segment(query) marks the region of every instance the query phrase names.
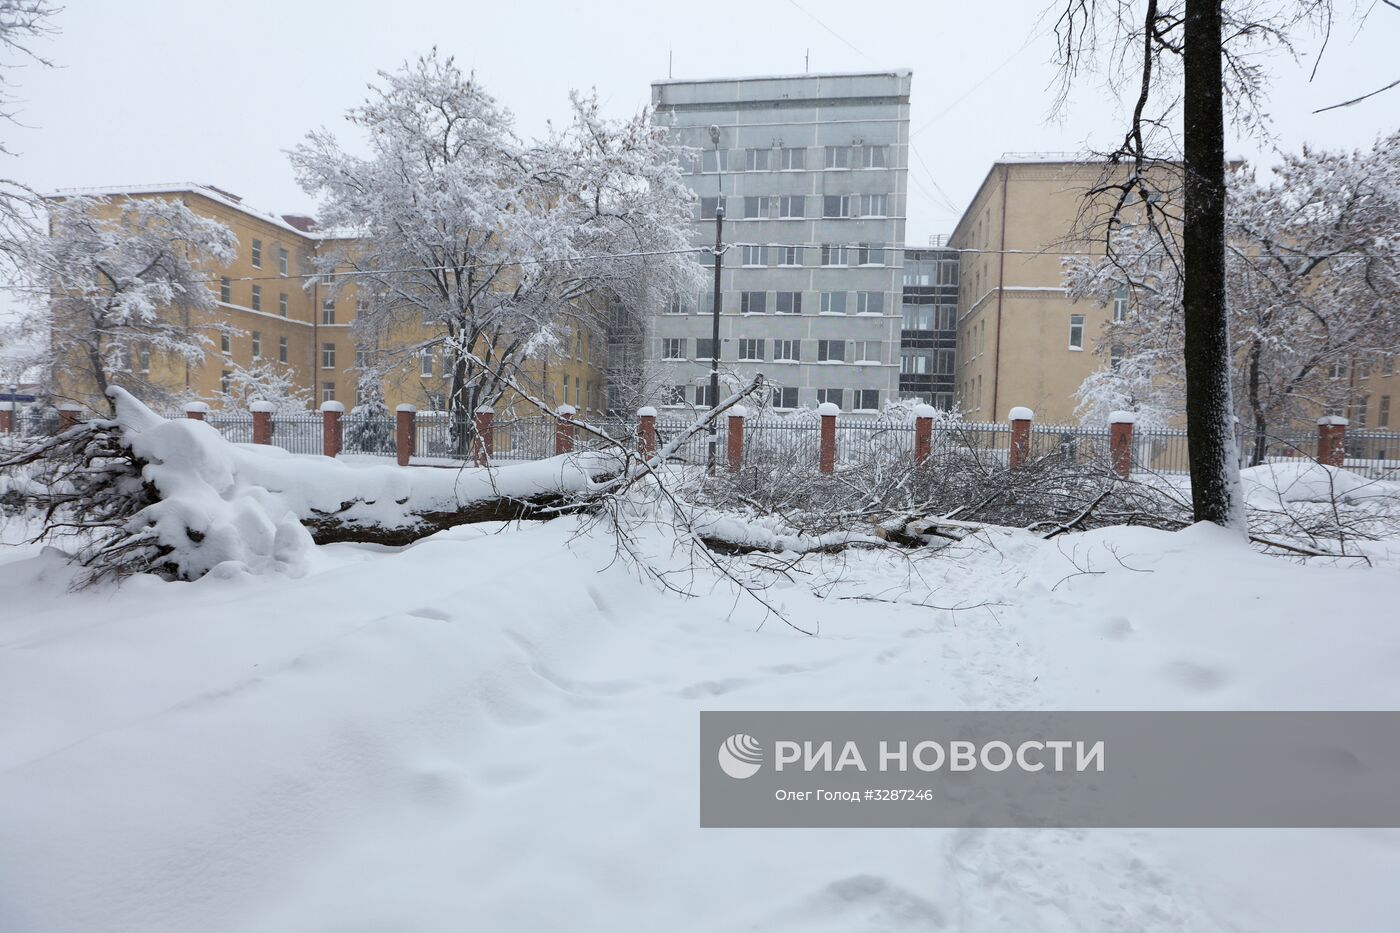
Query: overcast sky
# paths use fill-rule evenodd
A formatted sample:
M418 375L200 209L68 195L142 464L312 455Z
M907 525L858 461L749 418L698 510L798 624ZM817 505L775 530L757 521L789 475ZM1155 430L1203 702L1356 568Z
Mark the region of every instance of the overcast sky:
M812 72L908 67L913 69L909 243L950 231L992 162L1004 151L1083 152L1087 146L1110 147L1121 126L1122 113L1094 82L1084 84L1064 121L1050 122L1053 44L1043 14L1056 0L858 3L854 0L749 0L745 2L478 2L415 0L241 0L61 0L60 33L42 45L57 69L25 68L8 73L24 99L20 115L28 128L6 127L6 142L19 154L0 170L39 189L193 181L233 190L253 206L281 213L315 211L296 185L284 154L310 129L324 124L345 134L343 111L360 100L373 75L437 45L476 74L515 115L521 135L533 135L566 113L568 89L596 87L608 113L622 117L648 103L650 81L667 76L669 53L677 79L802 72L808 53ZM1295 149L1304 141L1336 147L1362 147L1400 123L1400 88L1358 107L1312 116L1311 111L1394 81L1400 12L1379 4L1360 33L1350 0L1337 0L1342 13L1316 80L1306 80L1317 42L1304 40L1305 64L1277 59L1270 102L1277 145ZM1231 151L1259 159L1261 145L1237 140Z

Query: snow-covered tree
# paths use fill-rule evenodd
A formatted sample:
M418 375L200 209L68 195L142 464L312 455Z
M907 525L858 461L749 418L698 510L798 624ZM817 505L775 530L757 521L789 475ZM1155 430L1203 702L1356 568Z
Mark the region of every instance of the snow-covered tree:
M382 453L392 450L394 438L393 416L384 400L381 375L376 372L364 372L359 375L358 392L359 401L351 411L345 427L345 440L347 449L359 453Z
M381 334L397 330L399 339L371 341L406 358L439 345L449 361L448 409L462 416L499 399L531 351L578 326L600 329L592 310L606 301L582 301L586 296L614 294L635 301L696 287L697 265L686 256L691 198L663 129L653 125L649 111L619 122L601 117L595 98L573 95L571 122L535 145L522 142L514 133L512 117L477 81L434 52L391 73L383 73L366 102L348 112L347 119L367 135L368 155L346 152L329 131L314 132L290 156L305 190L322 200L322 221L356 236L353 247L325 257L323 269L349 271L358 288L374 294L362 325Z
M181 361L194 365L202 363L211 341L204 331L215 323L201 317L216 306L207 280L207 267L233 262L237 239L224 224L198 215L177 200L130 198L117 203L86 197L69 197L48 202L49 234L36 236L25 249L36 277L48 282L52 298L24 319L25 330L48 336L53 348L51 381L58 396L111 406L105 392L109 385L117 384L148 400L167 403L173 400L171 391L150 378L152 362Z
M277 415L305 414L311 408L312 390L298 386L292 369L287 365L259 359L247 368L235 364L228 372L227 387L218 394L218 400L225 409L247 411L253 401L264 401L272 404Z
M1363 152L1339 153L1310 150L1286 157L1266 184L1240 170L1233 174L1227 219L1227 274L1236 412L1249 437L1248 452L1253 463L1262 460L1271 435L1330 410L1343 410L1352 399L1347 372L1353 360L1364 362L1400 347L1400 236L1400 136L1398 132ZM1096 351L1117 360L1108 372L1096 374L1081 389L1081 402L1123 391L1145 406L1179 411L1184 387L1176 365L1184 337L1181 309L1181 276L1153 230L1128 226L1116 233L1113 259L1067 261L1066 278L1071 297L1107 304L1125 290L1131 295L1130 311L1107 329Z
M28 60L49 67L51 62L36 50L37 42L54 32L53 18L60 9L47 0L0 0L0 121L17 123L16 110L19 100L12 81L7 76L17 62ZM34 228L34 223L40 212L36 208L37 197L29 186L21 181L7 177L0 177L0 254L23 267L23 248ZM12 155L13 151L6 140L0 138L0 155Z

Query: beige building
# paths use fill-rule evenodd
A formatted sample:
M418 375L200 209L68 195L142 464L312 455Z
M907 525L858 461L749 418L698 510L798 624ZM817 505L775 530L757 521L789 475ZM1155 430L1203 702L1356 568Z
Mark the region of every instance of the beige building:
M358 362L364 359L353 324L364 308L352 280L334 294L308 274L312 259L346 242L317 232L313 218L299 215L274 215L251 208L237 196L209 185L181 184L116 190L100 189L58 192L108 198L115 215L123 198L177 198L196 213L225 223L237 238L237 257L226 267L209 270L209 282L216 299L215 311L199 320L188 319L189 312L175 306L166 313L186 315L188 326L206 331L212 348L201 365L190 365L182 359L165 359L143 347L130 348L127 362L146 383L216 405L234 367L248 368L261 361L286 369L297 386L312 393L313 404L331 400L343 402L349 410L357 401ZM521 380L532 394L553 405L569 403L587 413L602 412L605 344L580 327L566 335L561 352L540 355L527 361ZM383 382L384 398L390 408L405 402L426 411L444 407L448 370L438 349L411 356ZM81 370L69 369L60 384L65 400L93 405L97 388L74 376ZM434 336L425 326L397 335L408 346ZM497 408L518 407L521 417L537 412L507 396Z
M1104 181L1106 168L1103 163L1051 158L1006 159L993 165L947 243L961 252L956 403L971 420L1004 422L1011 407L1030 407L1041 423L1073 423L1077 388L1090 373L1107 365L1107 360L1094 352L1098 337L1116 309L1069 301L1063 288L1062 259L1069 254L1103 254L1107 199L1086 204L1086 194Z

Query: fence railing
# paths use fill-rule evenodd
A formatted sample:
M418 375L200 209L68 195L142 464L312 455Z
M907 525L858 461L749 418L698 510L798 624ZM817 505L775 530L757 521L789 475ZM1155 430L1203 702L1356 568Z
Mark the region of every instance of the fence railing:
M1103 428L1035 423L1028 409L1016 409L1007 423L974 423L936 416L925 407L911 419L843 419L825 409L782 418L749 418L736 412L719 418L715 426L716 463L732 466L737 462L779 470L884 465L974 455L990 467L1017 467L1046 460L1079 466L1109 465L1116 473L1189 474L1188 436L1182 429L1136 429L1131 414L1115 413L1116 422ZM518 462L545 459L563 451L604 447L607 442L580 426L571 408L554 417L496 418L488 408L468 417L416 412L406 406L391 415L345 414L337 403L326 403L320 413L209 411L202 405L187 406L187 417L203 419L231 442L269 444L299 455L343 454L395 457L403 465L414 459L459 462ZM1400 480L1400 433L1374 430L1348 430L1344 418L1321 418L1316 435L1268 437L1261 446L1249 435L1240 436L1241 466L1311 459L1377 479ZM637 418L606 417L586 420L586 424L634 450L659 450L694 426L694 419L658 419L653 409L643 409ZM50 436L79 419L77 410L0 410L0 436ZM670 453L674 462L699 466L709 461L709 436L700 430Z

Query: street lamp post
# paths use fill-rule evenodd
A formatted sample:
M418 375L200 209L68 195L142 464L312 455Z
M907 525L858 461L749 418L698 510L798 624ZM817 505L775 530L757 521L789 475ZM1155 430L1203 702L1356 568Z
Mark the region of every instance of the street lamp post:
M710 125L709 134L715 148L718 191L716 202L716 231L714 251L714 270L712 304L712 351L709 396L711 410L718 405L720 349L720 323L722 256L722 230L725 213L724 204L722 167L719 154L720 130L718 125ZM717 419L711 418L707 433L707 469L712 475L715 471L717 459Z

